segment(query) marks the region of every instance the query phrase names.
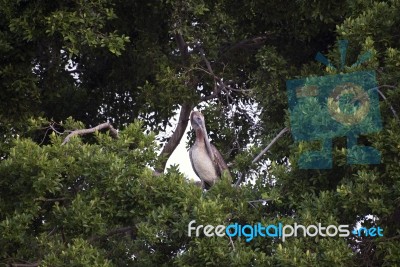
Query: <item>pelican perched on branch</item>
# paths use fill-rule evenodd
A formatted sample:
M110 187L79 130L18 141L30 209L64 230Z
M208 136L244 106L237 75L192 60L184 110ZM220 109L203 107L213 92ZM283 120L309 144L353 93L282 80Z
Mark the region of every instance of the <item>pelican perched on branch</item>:
M201 113L197 111L193 111L190 116L191 124L196 134L196 139L194 145L190 148L189 153L190 159L193 169L197 175L201 179L203 188L208 189L218 180L219 180L222 174L226 172L228 176L229 174L228 167L219 151L209 141L205 125L204 117Z

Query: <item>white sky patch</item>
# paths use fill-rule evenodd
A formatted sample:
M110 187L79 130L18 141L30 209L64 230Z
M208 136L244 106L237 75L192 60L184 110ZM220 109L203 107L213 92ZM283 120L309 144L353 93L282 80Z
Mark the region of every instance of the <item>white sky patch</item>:
M190 160L189 155L189 153L186 148L186 143L188 139L188 132L191 128L189 124L188 125L184 135L182 138L180 143L174 151L170 157L167 162L167 168L172 165L179 165L179 171L183 173L189 180L200 180L193 170Z

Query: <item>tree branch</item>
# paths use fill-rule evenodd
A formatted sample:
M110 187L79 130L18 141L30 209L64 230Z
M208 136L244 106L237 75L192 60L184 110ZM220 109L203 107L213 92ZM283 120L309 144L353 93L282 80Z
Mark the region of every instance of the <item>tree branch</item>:
M198 50L202 59L205 63L208 71L205 70L201 68L198 68L210 75L214 80L217 84L217 85L214 91L211 95L205 96L201 98L201 101L205 101L210 100L215 98L220 94L222 90L230 91L241 92L245 91L246 90L232 88L231 86L226 84L223 80L223 79L214 74L210 61L206 58L204 50L200 47Z
M200 55L202 59L205 63L208 71L207 73L213 77L215 83L216 82L222 83L222 79L221 79L215 75L213 70L211 64L207 58L206 58L204 50L200 47L199 49ZM201 98L201 101L204 101L213 99L219 95L222 89L222 87L220 86L216 86L214 91L211 95L207 96Z
M253 200L247 202L254 208L256 208L256 206L252 203L262 203L272 201L272 198L267 198L269 199L265 199Z
M158 166L156 167L156 171L159 172L163 172L164 169L168 159L175 149L179 144L184 134L188 124L190 114L192 109L192 105L188 104L183 104L185 105L182 105L179 117L178 123L174 132L168 141L163 148L162 152L160 153L159 158Z
M95 127L87 129L81 129L72 131L71 133L67 135L62 144L63 145L70 141L70 138L77 135L84 135L89 133L93 133L100 130L105 129L109 129L110 131L110 135L115 138L118 138L118 131L108 122L106 122Z
M163 172L168 159L175 149L179 144L185 132L186 128L188 124L190 114L194 104L188 103L183 103L181 107L180 115L179 116L178 123L174 132L168 141L164 146L159 156L158 164L155 169L156 173L161 173ZM175 40L177 44L178 48L181 53L182 59L184 66L189 67L190 63L189 58L188 46L183 37L180 33L175 33ZM193 80L188 83L190 88L191 84L196 84Z
M64 197L60 197L62 198L39 198L33 199L36 201L51 202L58 202L68 200L68 198Z
M265 42L272 33L266 33L266 34L259 36L255 36L248 39L242 40L228 47L221 53L221 57L226 57L224 56L232 51L240 49L258 49L262 46L263 46Z
M278 139L282 137L282 135L291 130L287 127L286 127L282 129L274 139L270 142L268 146L264 149L253 159L252 164L253 164L260 160L263 155L267 152Z
M397 88L393 86L394 87L387 85L383 85L375 88L372 89L375 89L384 100L389 106L394 116L397 120L398 121L400 121L399 117L398 117L397 113L393 107L389 102L385 96L385 95L378 89L382 87Z
M183 61L185 65L189 65L189 57L188 46L183 37L180 33L175 33L175 39L178 46L179 50L181 53Z
M275 142L283 136L286 132L290 131L291 130L287 127L284 127L273 140L269 143L267 147L262 150L252 161L252 165L253 164L260 160L263 155L270 149ZM243 182L245 175L245 173L242 173L242 174L235 184L236 188L237 187Z
M211 66L211 64L207 58L205 57L205 53L203 49L201 48L199 48L200 55L203 60L204 61L209 72L214 78L214 79L219 80L219 78L215 75L213 70Z

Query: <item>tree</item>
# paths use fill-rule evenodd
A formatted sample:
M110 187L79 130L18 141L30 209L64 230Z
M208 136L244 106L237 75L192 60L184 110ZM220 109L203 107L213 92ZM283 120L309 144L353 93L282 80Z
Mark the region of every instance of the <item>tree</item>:
M396 26L399 22L400 2L395 0L376 2L360 0L355 2L263 1L196 0L184 1L120 1L116 0L51 2L39 1L3 1L0 5L0 83L2 88L0 111L1 142L0 181L0 263L13 266L152 266L157 265L210 266L393 266L399 261L399 143L399 87L400 41ZM291 128L285 81L298 78L339 74L337 70L323 66L314 60L316 52L324 53L336 66L341 61L336 44L341 38L349 41L347 62L355 62L360 54L371 50L371 58L355 68L344 68L343 73L376 69L383 126L381 132L363 135L359 142L381 151L382 163L377 165L347 165L346 160L347 151L345 138L336 138L333 143L333 168L326 170L304 170L298 167L300 154L316 144L293 141L286 130ZM230 163L234 181L224 179L206 192L192 184L174 167L164 171L166 161L181 139L187 125L190 112L195 107L203 109L211 139ZM248 242L243 238L188 236L188 224L194 219L198 225L258 224L344 224L383 228L384 237L304 237L283 239L258 237ZM107 121L120 130L98 131L65 139L72 130L94 127ZM154 136L164 131L176 113L180 117L171 137L159 140L163 147L158 147ZM279 139L265 153L265 149L280 131Z

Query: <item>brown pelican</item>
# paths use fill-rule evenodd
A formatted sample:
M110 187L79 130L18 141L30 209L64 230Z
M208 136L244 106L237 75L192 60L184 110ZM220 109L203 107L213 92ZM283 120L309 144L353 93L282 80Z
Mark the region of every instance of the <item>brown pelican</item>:
M228 176L229 174L228 167L218 150L209 141L205 125L204 117L201 113L197 111L193 111L190 116L191 124L196 134L196 140L193 146L189 149L189 154L193 170L194 170L197 175L201 179L203 188L208 189L221 177L222 173L226 172Z

